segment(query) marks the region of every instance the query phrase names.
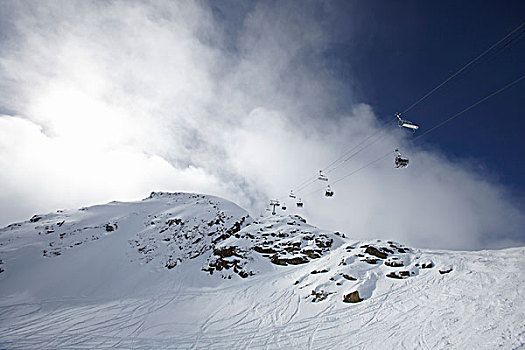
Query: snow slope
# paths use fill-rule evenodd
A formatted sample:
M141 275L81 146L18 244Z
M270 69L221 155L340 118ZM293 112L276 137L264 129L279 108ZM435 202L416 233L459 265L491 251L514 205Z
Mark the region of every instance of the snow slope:
M270 348L459 348L525 348L524 248L474 252L431 251L414 249L392 241L356 241L347 233L328 232L310 225L297 215L252 218L243 208L218 197L183 193L154 193L140 202L110 204L35 216L26 222L14 224L0 230L0 349L59 349Z

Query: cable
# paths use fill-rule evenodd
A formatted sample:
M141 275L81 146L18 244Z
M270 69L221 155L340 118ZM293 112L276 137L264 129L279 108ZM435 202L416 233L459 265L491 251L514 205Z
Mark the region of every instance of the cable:
M337 180L332 183L335 184L360 171L370 166L383 159L392 154L392 151L389 151L389 152L382 156L370 162L364 166L350 173L345 175Z
M447 119L439 123L424 133L413 139L415 141L433 131L454 119L485 101L494 96L500 93L521 81L521 80L525 79L525 75L522 75L521 77L515 80L478 101ZM355 170L350 173L345 175L337 180L331 183L333 185L376 163L383 159L392 154L391 151L384 155ZM309 192L306 196L319 191L319 190Z
M357 151L347 158L343 160L338 164L331 169L326 172L326 173L330 173L334 171L341 166L346 162L351 159L365 149L369 147L381 139L382 135L385 131L386 130L381 130L380 137L378 137L368 144Z
M376 139L371 143L363 147L349 157L344 160L340 163L336 165L332 170L331 167L368 140L373 137L380 133L385 132L381 128L392 122L389 121L382 124L378 130L374 133L366 137L366 138L344 153L327 166L321 169L322 172L329 173L333 171L347 161L356 155L360 152L374 143L378 141ZM317 182L317 176L313 176L304 181L299 185L294 188L296 194L300 192L314 183Z
M358 154L365 149L369 147L381 139L381 134L385 132L385 130L378 130L380 131L380 135L371 142L366 145L355 152L350 156L347 158L343 160L334 167L332 169L326 170L321 170L326 174L328 174L334 171L338 168L343 165L349 160L356 156ZM295 193L298 194L311 185L317 182L317 177L314 177L311 181L296 189ZM378 132L377 132L370 136L374 136L378 134ZM371 137L367 137L367 139L365 140L367 140ZM358 144L362 144L364 142L362 142ZM356 148L354 146L354 148L352 150ZM345 155L349 153L347 151L347 153Z
M450 76L445 80L403 111L401 114L407 113L409 111L449 81L462 72L485 55L502 42L519 30L525 25L525 21L501 39L495 43L461 68ZM332 168L331 167L358 147L376 135L384 132L385 131L380 129L368 137L367 137L335 160L322 170L329 174L341 166L346 162L358 154L363 150L369 147L373 144L380 140L380 136L354 153L350 156L342 161ZM415 138L413 141L418 139L467 111L509 87L522 80L525 76L524 76L506 86L481 100L475 104L462 111ZM297 194L317 181L317 175L306 180L297 187L295 192ZM523 32L504 45L502 49L504 49L523 34ZM361 170L386 157L386 155L358 170L356 172Z
M491 60L495 58L503 52L508 49L511 49L512 47L523 39L522 35L525 34L525 29L508 41L500 48L496 51L489 57L490 59Z
M384 131L382 128L383 127L392 122L393 121L387 121L380 126L376 132L370 135L356 145L346 152L339 157L323 169L323 171L327 171L330 172L334 170L329 170L329 168L339 161L369 139Z
M438 124L430 129L426 131L417 137L412 140L415 141L445 124L449 122L464 113L473 108L492 97L498 94L522 80L525 79L525 74L519 78L508 84L496 91L488 95L482 99L454 115Z
M525 21L509 33L504 37L490 47L457 71L450 76L444 81L440 84L431 90L426 94L406 109L400 114L406 113L425 99L438 89L444 85L453 78L459 74L490 51L495 47L505 40L525 25Z
M343 154L331 163L326 167L321 170L323 172L327 174L331 173L365 149L369 147L381 139L382 135L386 130L382 128L398 119L393 119L395 120L384 122L376 132L370 135ZM317 182L317 176L314 176L305 181L294 190L296 194L304 190L304 189ZM373 139L370 143L366 144L348 157L344 159L343 158L353 151L358 147L376 135L380 135L377 138Z

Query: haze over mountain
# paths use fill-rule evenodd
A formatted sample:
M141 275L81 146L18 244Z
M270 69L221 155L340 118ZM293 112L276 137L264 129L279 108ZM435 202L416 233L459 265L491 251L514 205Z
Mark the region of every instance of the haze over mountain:
M360 239L392 238L420 248L485 249L525 245L525 184L522 158L524 118L521 113L525 79L421 139L414 140L443 121L522 75L525 50L522 23L523 1L490 2L362 1L262 1L202 0L158 1L2 0L0 4L0 223L4 226L38 213L108 202L137 200L154 190L208 193L232 200L253 213L263 211L269 199L280 198L372 135L362 146L368 146L328 174L335 196L326 202L321 185L315 184L298 193L305 203L304 217L327 229L348 231ZM396 127L394 113L404 111L448 77L515 29L514 35L402 116L421 125L416 133ZM408 168L398 171L393 166L396 147L411 160ZM384 159L362 168L387 153Z

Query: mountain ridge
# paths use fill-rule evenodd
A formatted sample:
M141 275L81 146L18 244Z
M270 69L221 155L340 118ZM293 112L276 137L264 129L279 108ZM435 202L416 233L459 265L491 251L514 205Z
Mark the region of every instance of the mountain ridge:
M117 202L42 215L0 229L0 346L8 348L115 347L119 348L254 347L374 347L385 344L395 347L473 347L490 348L496 346L519 348L525 345L525 305L519 296L524 290L524 247L493 251L467 252L433 251L412 248L393 241L351 239L351 234L323 230L309 224L299 215L292 214L253 218L247 211L224 199L202 194L153 192L149 197L137 202Z

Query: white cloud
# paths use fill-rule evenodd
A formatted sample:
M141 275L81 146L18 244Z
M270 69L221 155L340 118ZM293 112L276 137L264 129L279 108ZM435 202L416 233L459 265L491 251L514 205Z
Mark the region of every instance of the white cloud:
M0 108L15 112L16 116L0 116L0 178L3 184L0 196L0 224L23 219L37 212L115 200L144 198L151 190L192 191L221 195L259 213L268 198L286 196L290 188L313 175L347 149L381 128L370 106L356 103L346 114L336 114L341 100L352 100L351 90L326 72L321 54L331 39L317 19L320 4L259 3L244 16L233 36L205 3L188 1L166 2L84 2L70 1L27 3L5 1L1 4L2 28L7 28L0 53ZM452 162L434 151L417 148L394 126L382 134L382 138L329 175L333 182L401 144L411 158L411 167L396 171L386 159L334 185L336 196L331 200L324 199L321 192L306 196L317 184L304 190L305 214L311 222L327 228L342 230L357 237L382 237L427 247L478 248L523 243L517 234L525 219L510 202L504 189L482 178L460 162Z

